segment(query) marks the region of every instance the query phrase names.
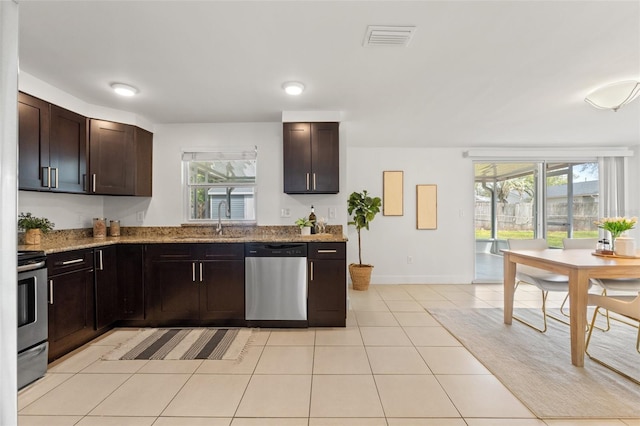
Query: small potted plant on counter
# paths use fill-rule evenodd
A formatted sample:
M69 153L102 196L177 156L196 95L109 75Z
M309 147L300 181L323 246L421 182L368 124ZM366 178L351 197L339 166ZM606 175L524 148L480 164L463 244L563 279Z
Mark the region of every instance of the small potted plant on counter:
M380 211L381 201L379 197L370 197L365 189L361 192L353 192L348 199L348 213L350 218L349 225L355 225L358 237L358 254L359 264L353 263L349 265L349 270L354 290L367 290L369 286L370 282L373 265L365 264L362 263L361 248L361 229L369 230L369 224Z
M300 229L301 233L301 235L311 235L311 228L313 224L308 218L304 217L303 217L296 220L295 223Z
M20 213L18 219L18 229L25 231L25 244L40 244L42 235L52 230L55 225L46 218L41 218L35 217L29 212L25 213Z

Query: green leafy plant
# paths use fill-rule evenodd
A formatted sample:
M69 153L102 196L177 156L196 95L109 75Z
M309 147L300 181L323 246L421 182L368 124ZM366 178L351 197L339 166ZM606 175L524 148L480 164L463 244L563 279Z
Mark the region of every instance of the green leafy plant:
M301 217L303 218L300 218L295 221L295 225L296 225L301 228L306 227L312 227L313 225L314 224L305 217Z
M608 218L603 218L598 221L594 222L598 227L605 230L610 232L612 238L617 238L624 232L628 230L633 229L638 219L635 217L630 218L622 217L612 217Z
M350 225L354 225L356 228L358 236L358 247L359 265L362 265L361 250L361 230L364 229L369 230L369 224L380 211L381 203L380 197L370 197L365 189L361 192L353 192L348 199L348 213L351 220L347 223Z
M29 212L25 213L20 213L18 219L18 228L24 231L32 229L40 229L44 234L50 231L54 228L55 224L51 222L46 218L39 218L34 216Z

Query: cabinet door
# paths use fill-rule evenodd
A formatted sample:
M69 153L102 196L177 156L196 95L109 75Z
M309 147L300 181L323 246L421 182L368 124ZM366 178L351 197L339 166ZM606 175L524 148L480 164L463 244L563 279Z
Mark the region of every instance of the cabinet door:
M117 249L118 261L117 275L118 287L119 319L126 320L144 320L145 316L144 303L144 275L143 271L144 267L143 252L144 246L135 244L120 244Z
M346 243L308 243L308 275L309 279L308 302L308 320L309 326L345 326L346 316Z
M199 261L194 257L198 246L191 244L161 244L147 246L145 264L145 280L147 284L148 303L147 310L148 320L162 322L197 320L199 316L199 293L200 289L199 272Z
M135 156L135 189L133 195L151 197L152 195L152 170L153 134L147 131L136 127L135 130L135 147L136 151Z
M211 320L215 319L226 320L240 320L244 319L245 300L244 295L244 260L224 260L222 261L204 261L200 263L202 266L202 282L200 288L200 314L202 320Z
M50 147L51 188L56 191L65 192L82 193L86 192L87 133L87 119L83 116L51 104Z
M311 132L309 123L283 123L283 143L284 155L283 160L284 164L283 171L285 193L305 193L310 191L312 182L311 169Z
M312 160L311 179L311 190L315 193L339 193L339 133L338 131L339 123L311 123L311 156Z
M18 127L19 149L19 189L36 190L49 190L49 143L50 105L46 102L23 93L18 93Z
M96 329L98 330L111 325L117 320L118 308L118 302L117 298L118 292L118 287L117 283L118 275L118 259L116 246L111 246L94 249L95 261L96 311Z
M93 283L94 273L92 269L83 269L64 274L50 277L49 312L49 360L55 359L63 354L80 346L93 337L94 329L94 298Z
M135 176L134 163L135 157L134 134L134 126L99 120L91 120L90 127L90 142L89 167L90 193L110 195L133 195L135 191Z

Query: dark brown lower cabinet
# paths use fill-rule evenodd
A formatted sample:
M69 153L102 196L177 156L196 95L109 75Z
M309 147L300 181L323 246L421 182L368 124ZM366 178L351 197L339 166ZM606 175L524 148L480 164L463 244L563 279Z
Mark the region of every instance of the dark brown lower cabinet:
M308 243L308 326L313 327L329 326L334 327L344 327L346 322L346 243Z
M49 360L51 361L63 355L89 341L95 336L94 324L95 306L93 258L93 249L52 254L48 256L49 302Z
M145 317L144 269L144 245L140 244L121 244L117 246L118 265L117 278L117 299L119 304L118 311L119 319L123 321L143 321Z
M119 318L118 299L118 259L117 246L107 246L94 249L95 281L96 307L96 329L101 330L112 325Z
M147 299L147 318L152 325L193 324L219 324L242 325L244 321L244 244L160 244L147 246L145 260L145 276Z

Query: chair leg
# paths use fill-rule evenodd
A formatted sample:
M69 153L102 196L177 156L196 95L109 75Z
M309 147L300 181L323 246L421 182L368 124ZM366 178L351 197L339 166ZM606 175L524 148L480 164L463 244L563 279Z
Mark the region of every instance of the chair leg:
M547 330L546 299L549 292L542 291L542 306L543 328L540 328L527 321L522 318L518 317L514 314L512 318L525 325L541 333L545 333ZM514 293L519 283L519 281L514 288Z
M610 325L609 314L606 309L606 314L602 314L606 317L606 329L599 326L593 326L596 328L604 332L609 331ZM569 294L567 293L561 305L560 310L561 314L566 317L571 318L569 314L565 312L564 308L569 297ZM549 314L549 317L565 324L569 325L569 323L560 318ZM606 289L603 293L603 295L606 295Z
M592 320L590 324L588 333L587 338L585 344L585 353L590 359L599 364L613 371L631 381L639 385L640 385L640 381L637 379L621 371L613 366L598 358L589 353L588 349L591 339L594 326L598 312L599 306L596 306ZM636 349L640 354L640 328L639 328L637 341L636 344Z

